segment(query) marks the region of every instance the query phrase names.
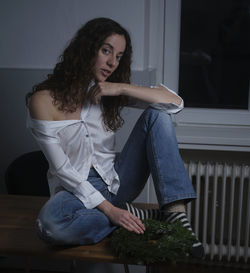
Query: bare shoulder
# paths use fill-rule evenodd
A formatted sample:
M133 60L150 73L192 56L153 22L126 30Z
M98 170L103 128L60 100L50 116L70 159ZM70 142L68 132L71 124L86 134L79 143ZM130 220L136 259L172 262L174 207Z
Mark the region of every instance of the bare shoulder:
M57 110L54 104L53 103L53 98L52 98L49 90L40 90L42 91L35 92L32 96L29 103L29 109L31 117L35 119L42 120L53 120L54 118L54 114Z

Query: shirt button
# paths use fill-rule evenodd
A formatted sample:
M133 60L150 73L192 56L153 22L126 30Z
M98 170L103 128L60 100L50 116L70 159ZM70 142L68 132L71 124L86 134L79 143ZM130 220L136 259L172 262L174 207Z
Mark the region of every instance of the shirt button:
M89 137L88 133L86 136L87 137Z

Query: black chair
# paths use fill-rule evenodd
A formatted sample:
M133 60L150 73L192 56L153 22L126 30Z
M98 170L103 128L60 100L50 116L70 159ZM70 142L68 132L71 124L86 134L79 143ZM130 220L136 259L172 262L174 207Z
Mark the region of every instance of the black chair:
M22 155L15 159L8 167L5 173L5 181L8 194L28 195L41 196L49 196L49 189L47 179L47 171L49 166L47 161L45 157L41 151L33 151L35 152L30 152Z

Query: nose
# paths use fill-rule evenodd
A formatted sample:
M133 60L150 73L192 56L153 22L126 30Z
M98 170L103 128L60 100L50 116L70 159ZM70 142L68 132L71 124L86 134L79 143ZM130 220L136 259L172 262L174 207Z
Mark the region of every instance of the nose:
M117 62L116 57L114 55L110 55L107 61L107 64L111 67L115 67Z

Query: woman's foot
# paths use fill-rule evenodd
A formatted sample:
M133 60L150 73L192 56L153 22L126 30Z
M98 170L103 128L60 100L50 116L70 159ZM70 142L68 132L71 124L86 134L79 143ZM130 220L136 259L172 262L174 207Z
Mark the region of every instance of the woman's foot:
M185 212L169 212L165 210L153 209L141 209L137 208L131 204L127 203L126 202L126 206L127 210L140 219L140 220L151 219L162 221L164 221L168 223L173 223L177 221L180 221L186 229L191 230L192 234L196 239L196 242L193 244L191 253L192 257L197 258L202 258L204 255L204 249L201 243L196 237L195 234L192 229Z
M185 212L173 212L166 214L164 217L164 221L168 223L173 223L177 221L179 221L183 224L183 228L184 227L192 232L192 235L196 238L196 242L193 244L191 253L192 257L197 258L202 258L204 255L204 249L201 243L196 237L187 218L187 216Z

